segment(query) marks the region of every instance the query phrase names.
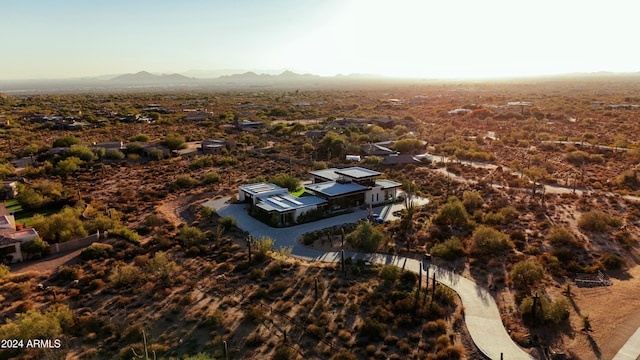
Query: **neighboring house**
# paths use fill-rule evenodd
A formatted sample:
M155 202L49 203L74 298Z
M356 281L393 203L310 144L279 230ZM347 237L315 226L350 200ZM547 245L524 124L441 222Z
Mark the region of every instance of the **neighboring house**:
M123 141L113 141L111 142L93 142L90 146L90 147L99 148L103 148L106 150L113 150L113 149L122 151L126 150L126 146L125 148Z
M6 200L15 198L17 195L17 181L9 180L4 180L6 181L2 181L0 188L0 200Z
M185 109L186 114L184 118L182 119L185 121L203 121L214 118L214 112Z
M32 228L17 230L14 216L9 213L4 205L0 203L0 261L12 263L13 262L20 262L24 260L21 249L21 244L37 238L40 237L39 236L36 230Z
M251 130L262 129L266 128L266 124L262 122L258 121L243 120L241 121L236 121L236 127L241 130Z
M201 146L202 153L205 155L210 154L218 154L222 153L225 149L228 151L235 149L236 145L234 141L230 140L222 139L208 139L202 141Z
M296 197L288 193L287 189L271 184L259 183L239 186L239 201L250 204L250 213L264 221L279 225L291 225L297 222L299 216L310 211L319 211L332 212L365 205L373 205L396 200L397 196L397 189L401 187L400 183L384 179L378 179L381 173L361 167L349 167L351 168L339 169L333 168L311 172L313 183L305 185L306 196Z
M387 147L377 144L373 143L375 144L368 144L362 145L360 146L361 150L365 155L372 156L382 156L382 157L394 154L397 154L397 152Z
M414 156L409 154L395 154L384 157L382 164L385 165L408 164L420 164L422 160L420 160Z
M315 140L316 139L320 139L322 138L327 134L328 130L321 130L313 129L311 130L307 130L305 134L307 137Z

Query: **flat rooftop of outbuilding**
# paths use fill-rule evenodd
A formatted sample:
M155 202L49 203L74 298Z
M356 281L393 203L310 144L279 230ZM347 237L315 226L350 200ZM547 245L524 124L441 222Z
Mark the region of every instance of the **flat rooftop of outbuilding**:
M346 195L359 192L363 192L369 189L365 186L354 183L340 183L333 181L328 181L330 182L325 182L305 185L305 189L331 197L336 196Z
M239 187L242 190L253 195L261 195L268 194L274 192L287 192L287 189L278 186L274 184L268 183L270 184L264 183L255 183L253 184L243 185Z
M380 176L382 174L376 171L360 167L352 167L348 168L335 170L336 174L345 176L349 177L353 179L363 179Z

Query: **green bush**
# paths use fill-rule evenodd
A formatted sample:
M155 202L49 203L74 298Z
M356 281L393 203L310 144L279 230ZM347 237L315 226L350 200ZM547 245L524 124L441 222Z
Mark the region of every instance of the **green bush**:
M613 216L597 210L593 210L586 213L582 214L578 220L578 226L581 230L597 232L603 232L608 230L611 228L617 228L621 226L622 222L620 218Z
M205 174L201 181L205 184L211 184L220 183L222 180L221 176L218 173L214 172L207 172L209 173Z
M197 170L199 169L213 166L214 162L212 157L210 156L201 156L203 157L199 157L192 161L192 163L188 167L192 170Z
M107 244L94 243L81 251L80 256L81 259L86 261L91 260L98 259L102 259L110 257L113 251L112 246Z
M116 265L112 270L109 276L109 280L115 288L119 288L123 287L132 286L142 281L143 277L142 273L138 267L132 265L128 265Z
M370 318L366 318L364 323L360 329L360 335L365 336L374 341L383 339L385 334L385 326L381 323L376 320Z
M125 158L125 154L121 151L117 149L110 149L105 151L105 158L111 160L121 160Z
M140 237L138 233L123 226L119 226L115 228L113 228L110 233L116 236L119 236L131 243L138 244L140 241Z
M184 247L188 248L188 247L200 245L206 241L206 234L199 229L200 228L188 226L183 226L178 234L178 238Z
M10 274L10 270L9 266L0 263L0 280L4 279L6 277Z
M27 259L34 257L39 257L47 255L48 248L46 243L38 237L28 241L21 244L21 251L27 255Z
M467 222L468 216L467 212L462 202L458 199L454 197L451 197L446 204L445 204L439 209L438 213L435 218L435 223L439 225L454 226L466 226Z
M393 265L384 265L381 269L379 273L379 276L384 280L390 282L394 282L399 278L400 274L400 270L397 266Z
M200 182L196 179L187 174L182 174L177 176L175 183L176 187L184 189L185 188L191 188L197 186Z
M356 228L353 232L349 233L346 237L346 241L350 244L356 248L366 252L374 252L379 246L384 236L382 232L374 227L373 225L367 222L361 222Z
M218 221L219 224L222 225L226 232L237 227L237 223L235 217L231 216L225 216L227 217L220 218Z
M600 260L603 266L607 269L618 269L622 268L625 263L625 260L620 256L616 254L607 253L602 255L601 260Z
M530 289L544 279L545 273L544 269L541 263L535 260L527 260L516 263L512 268L510 274L512 281L517 288L524 289Z
M509 240L508 235L501 231L499 231L490 227L482 225L475 229L472 235L472 239L471 252L475 254L484 255L497 255L509 249L513 248L513 243Z
M548 238L551 244L555 246L564 246L579 247L579 242L575 238L571 232L565 228L560 226L555 226L550 230Z
M432 255L438 257L448 260L452 260L461 257L465 255L464 245L460 239L456 237L452 237L444 242L436 245L432 247L431 252Z

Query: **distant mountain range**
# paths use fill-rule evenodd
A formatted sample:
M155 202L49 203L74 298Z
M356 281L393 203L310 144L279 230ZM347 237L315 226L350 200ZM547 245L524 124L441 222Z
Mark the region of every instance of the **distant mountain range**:
M155 74L145 71L135 73L70 79L20 80L0 80L0 91L7 93L50 92L82 92L166 90L177 89L208 89L251 88L255 87L266 88L318 88L379 85L409 83L433 83L452 82L459 83L467 81L459 79L401 79L374 75L358 74L328 76L322 76L311 74L302 74L287 70L277 74L257 73L252 71L233 73L229 70L212 71L198 70L189 70L185 74L199 74L203 76L218 74L223 74L216 77L191 77L176 73L166 74ZM486 79L491 82L500 81L508 82L567 81L639 81L640 73L622 73L598 72L596 73L579 73L551 76L528 77L517 79ZM473 82L482 82L485 80L473 80Z

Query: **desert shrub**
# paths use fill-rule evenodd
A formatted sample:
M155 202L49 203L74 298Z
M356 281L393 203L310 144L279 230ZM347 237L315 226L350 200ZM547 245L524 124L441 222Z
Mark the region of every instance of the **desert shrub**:
M404 271L400 276L400 283L406 287L412 288L416 283L418 276L417 274L411 271Z
M281 174L270 178L269 181L274 184L283 188L287 188L289 192L294 192L300 189L301 185L299 180L292 176L285 174Z
M220 183L222 180L221 176L216 172L207 172L209 173L205 174L201 181L205 184L211 184Z
M139 268L135 266L131 265L116 265L112 270L109 276L109 280L114 287L118 288L130 286L134 285L140 282L143 278L142 274Z
M36 236L36 238L23 243L20 245L21 251L27 255L27 259L34 257L32 256L39 257L45 255L48 250L47 244L40 238Z
M169 255L165 252L158 252L147 262L146 266L149 272L160 281L166 284L171 282L175 280L175 276L178 274L179 268L175 261L172 261Z
M439 303L445 306L450 306L455 304L455 300L457 295L451 288L445 286L437 285L434 294L434 299Z
M53 305L47 309L44 313L34 310L29 310L23 313L17 314L15 319L9 319L4 325L0 326L0 338L5 339L20 339L24 340L39 339L54 339L59 337L64 331L68 331L73 325L73 316L71 311L67 305Z
M506 220L503 214L499 212L496 213L492 212L488 212L484 217L484 222L488 224L499 225L499 224L503 224L507 221Z
M273 355L272 360L288 360L295 359L296 357L294 352L291 348L284 344L279 344L276 348Z
M451 238L442 243L434 245L431 250L431 254L434 256L450 260L464 256L465 252L464 245L460 239L456 237L451 237Z
M110 257L113 251L113 247L111 245L107 244L94 243L81 251L80 256L81 259L86 261L90 260L107 258Z
M213 166L214 162L212 157L210 156L201 156L203 157L199 157L192 161L189 167L192 170L197 170L202 168L209 167Z
M103 288L105 284L103 280L101 279L94 279L90 281L89 285L89 289L94 290L102 289Z
M219 224L222 225L225 230L225 231L229 231L237 226L237 223L235 217L231 216L225 216L227 217L220 218L218 221Z
M105 151L105 158L111 160L121 160L125 158L125 154L119 150L117 149L110 149Z
M427 334L431 336L442 334L446 334L447 327L446 323L443 319L439 319L435 321L430 321L423 325L423 331Z
M175 150L184 149L188 146L185 142L184 138L174 134L171 134L166 137L161 142L160 140L159 144L165 146L171 150Z
M582 214L578 220L578 226L581 230L597 232L603 232L608 230L611 228L616 228L621 226L622 222L620 218L607 214L601 211L594 210L586 213Z
M463 359L464 351L459 347L457 346L449 345L439 350L436 354L436 360L452 360Z
M373 225L367 222L362 222L357 226L355 230L350 233L346 236L346 241L354 247L366 252L372 252L376 250L379 246L384 236L382 232L374 227Z
M583 151L577 150L572 152L565 157L565 161L566 161L574 165L579 166L589 162L590 157L588 153L587 153Z
M275 241L271 238L267 236L261 236L260 238L254 241L252 246L255 250L255 261L262 261L266 259L267 255L273 248Z
M519 212L512 206L507 206L500 209L499 213L504 216L505 220L509 222L517 219L519 215Z
M637 172L636 170L628 170L626 171L625 171L616 178L616 183L621 186L629 188L634 189L638 188L640 185L640 180L638 179Z
M0 263L0 280L4 279L6 277L10 274L10 270L9 266Z
M71 135L68 135L58 138L53 141L53 147L70 147L71 145L75 145L80 143L80 139Z
M621 268L625 264L625 260L620 256L616 254L608 253L602 255L600 260L603 266L607 269L617 269Z
M247 276L250 279L254 281L258 281L263 279L262 278L264 277L264 270L255 268L251 270Z
M198 185L199 185L199 181L196 179L187 174L182 174L177 176L175 183L176 186L181 189L194 187Z
M571 232L567 229L563 227L559 226L554 226L549 233L548 238L551 244L555 246L564 246L579 247L579 244Z
M395 282L398 278L400 274L400 270L397 266L393 265L384 265L381 269L379 273L380 278L381 278L386 281L391 282Z
M458 199L454 197L451 197L446 204L445 204L439 209L438 213L435 218L434 222L439 225L458 226L466 226L467 222L468 216L467 212L462 202Z
M384 338L385 332L385 326L381 323L374 319L366 318L360 330L360 335L365 336L372 340L380 340Z
M472 235L471 252L475 254L484 255L496 255L501 253L506 250L513 248L513 243L509 240L508 235L501 231L499 231L490 227L482 225L475 229Z
M80 273L79 269L76 267L67 266L63 266L59 268L58 273L58 278L62 280L74 280L79 279Z
M200 230L199 228L190 226L183 226L178 234L178 238L184 247L188 247L200 245L206 241L206 237L205 233Z
M521 289L530 289L544 279L545 273L543 266L537 260L525 260L517 263L513 266L510 273L511 279L515 286Z
M537 301L538 305L535 310L533 309L534 300L531 296L527 296L521 301L520 310L524 319L532 322L535 311L535 318L537 322L550 322L556 324L558 324L567 319L569 315L569 302L564 298L560 298L552 302L551 302L544 296L539 296Z
M152 148L147 151L147 154L150 160L153 160L158 161L163 159L165 155L163 151L160 149L155 147L153 148Z
M118 226L112 229L110 234L121 237L129 242L134 244L138 244L140 241L140 237L138 233L123 226Z
M472 211L479 208L483 205L484 201L480 193L476 191L465 191L463 194L463 198L462 202L464 206L468 212L474 212Z

